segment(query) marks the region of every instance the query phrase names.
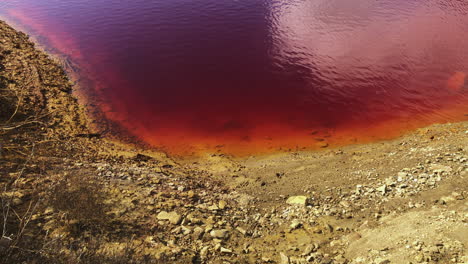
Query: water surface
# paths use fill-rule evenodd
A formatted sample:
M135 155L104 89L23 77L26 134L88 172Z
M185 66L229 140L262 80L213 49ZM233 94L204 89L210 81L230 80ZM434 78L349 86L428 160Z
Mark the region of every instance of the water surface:
M0 15L23 28L40 42L56 50L75 64L91 81L85 92L106 119L116 123L127 133L151 145L176 154L185 154L201 151L216 151L239 154L307 149L391 138L413 129L434 123L468 120L468 2L448 0L353 0L135 0L131 1L113 0L10 0L0 2Z

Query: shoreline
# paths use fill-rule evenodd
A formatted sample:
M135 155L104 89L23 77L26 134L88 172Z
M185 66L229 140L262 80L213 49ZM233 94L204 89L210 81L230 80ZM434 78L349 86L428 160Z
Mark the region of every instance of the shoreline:
M97 135L91 130L84 109L71 93L72 85L60 66L43 52L37 50L27 36L0 22L1 44L0 137L1 141L0 182L2 209L8 208L7 221L0 240L0 262L91 263L279 263L283 264L304 263L466 263L468 259L468 202L468 122L434 125L419 129L396 139L315 151L280 153L239 159L219 154L208 154L197 160L174 160L164 154L118 143Z
M12 15L12 19L21 24L23 29L28 28L37 38L35 42L42 42L41 45L46 52L53 53L53 57L64 67L68 75L74 84L73 92L81 105L86 106L85 110L88 117L88 128L96 133L103 134L117 142L126 143L131 147L143 148L149 150L165 152L174 157L191 159L211 154L223 154L242 159L251 156L266 156L284 152L315 151L330 148L337 149L348 145L376 143L399 138L403 135L414 133L418 129L429 125L428 119L433 120L432 124L451 122L458 120L467 121L464 104L448 106L433 112L419 113L425 118L405 117L383 121L377 124L367 125L363 124L352 127L343 126L335 129L317 130L311 133L307 131L300 131L279 126L259 129L262 130L277 131L273 134L284 133L276 138L265 138L252 132L252 142L244 142L236 136L226 136L221 144L217 140L205 135L185 135L188 139L181 140L178 136L166 135L162 136L166 144L163 144L154 138L153 132L125 129L132 126L125 121L113 121L113 118L118 118L118 114L113 117L112 111L108 111L108 102L96 95L103 85L97 82L98 78L89 71L89 66L84 62L75 42L71 40L67 42L71 47L69 51L60 43L61 37L41 38L40 34L45 35L47 31L44 26L17 14ZM78 54L76 59L73 54Z

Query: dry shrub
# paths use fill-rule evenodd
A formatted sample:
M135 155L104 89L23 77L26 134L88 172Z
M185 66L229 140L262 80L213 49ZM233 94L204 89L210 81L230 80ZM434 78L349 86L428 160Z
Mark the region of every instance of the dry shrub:
M59 211L65 212L68 220L76 220L83 224L90 226L102 226L108 219L107 214L106 216L107 207L104 202L106 194L96 177L78 174L67 174L52 188L50 204L53 208Z

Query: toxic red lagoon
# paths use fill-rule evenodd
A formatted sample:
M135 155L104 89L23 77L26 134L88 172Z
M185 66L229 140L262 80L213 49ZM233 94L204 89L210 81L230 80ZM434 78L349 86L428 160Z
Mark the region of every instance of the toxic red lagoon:
M392 138L411 130L434 123L468 120L468 2L447 0L406 1L384 0L243 0L157 1L13 0L0 3L0 16L23 28L40 42L57 51L80 68L92 82L85 93L98 104L92 106L101 112L104 118L118 124L124 133L133 136L150 145L175 154L184 155L203 152L219 152L242 155L327 147Z

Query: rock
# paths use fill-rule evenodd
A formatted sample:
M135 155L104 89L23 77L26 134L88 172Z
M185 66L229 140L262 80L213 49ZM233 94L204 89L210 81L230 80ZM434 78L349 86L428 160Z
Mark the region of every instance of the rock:
M208 255L209 246L207 246L203 247L200 251L200 255L201 259L206 259Z
M343 264L347 263L347 262L346 258L342 255L341 254L336 256L335 255L333 263L339 264Z
M212 205L208 207L208 210L212 211L216 211L220 208L216 205Z
M350 203L347 201L344 200L340 202L341 203L339 204L345 208L349 208L350 207Z
M330 246L332 247L341 246L342 244L343 243L339 240L334 240L330 242Z
M302 224L299 220L295 219L294 219L291 224L290 227L293 231L294 230L302 226Z
M192 190L188 191L187 194L188 198L195 198L196 195L194 191Z
M309 204L309 198L306 196L292 196L287 199L286 203L293 205L303 205L305 206Z
M415 261L418 263L420 263L424 261L424 255L423 254L419 254L415 257Z
M357 194L361 194L363 191L363 186L361 185L356 185L356 188L355 193Z
M223 200L220 200L218 203L218 208L222 210L226 208L227 204L227 202Z
M211 237L216 238L225 238L227 237L229 232L227 231L229 230L224 229L220 229L218 230L212 230L210 233Z
M231 254L234 252L232 250L227 248L221 247L220 248L220 252L226 254Z
M376 258L374 262L376 264L387 264L391 263L390 260L389 260L385 258Z
M193 236L195 240L197 240L201 238L205 232L204 233L204 229L198 226L193 229Z
M447 204L455 201L456 199L454 197L450 196L444 196L446 197L441 197L440 200L442 204Z
M157 215L157 219L162 220L167 220L172 224L176 225L180 223L182 218L177 212L171 212L169 213L165 211L162 211Z
M289 257L282 252L280 254L280 260L279 264L290 264L290 260Z
M464 196L460 193L456 192L452 192L451 196L455 199L458 200L464 200Z
M181 230L184 235L187 235L191 233L193 231L189 228L184 226L181 226Z
M216 243L214 247L214 251L220 251L221 247L222 247L220 242L222 241L220 240L214 239L215 244Z
M377 188L376 190L383 194L384 195L387 191L387 185L386 184L382 185L383 186Z
M452 169L451 167L438 164L433 164L429 167L434 171L432 172L440 174L446 172L444 173L448 173L452 171Z
M247 232L244 228L240 227L237 227L236 230L241 233L241 234L245 236L247 233Z
M24 202L19 198L13 198L12 203L13 206L17 206L22 204Z
M305 248L305 249L303 253L302 254L303 256L307 256L316 251L318 247L318 245L310 244Z
M398 178L402 178L402 179L407 177L408 175L408 173L404 172L398 172L397 176Z

